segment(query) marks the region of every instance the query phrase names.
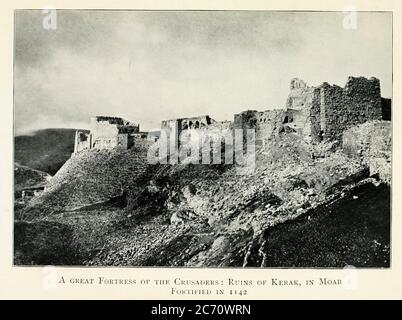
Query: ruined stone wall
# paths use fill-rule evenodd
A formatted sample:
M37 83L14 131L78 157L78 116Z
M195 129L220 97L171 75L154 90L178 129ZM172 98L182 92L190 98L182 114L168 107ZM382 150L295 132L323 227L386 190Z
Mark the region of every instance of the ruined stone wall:
M188 120L186 124L183 119L181 130L180 128L179 140L180 154L183 155L187 152L188 155L191 155L192 150L196 150L200 148L200 152L204 152L208 153L208 149L212 151L214 146L219 149L223 144L225 142L231 145L233 143L232 126L232 122L230 121L218 122L211 119L196 128L188 128Z
M176 119L162 121L161 125L161 129L168 139L169 147L172 150L177 150L180 146L189 145L196 143L200 143L210 136L216 137L222 129L230 126L231 122L227 121L223 122L218 122L214 120L207 115L202 116ZM173 143L173 147L169 146Z
M194 130L203 130L203 136L207 138L219 139L220 132L235 129L255 129L256 145L263 145L274 136L282 132L295 132L308 142L319 142L323 140L340 140L343 131L349 127L372 120L378 120L383 118L390 119L390 100L381 98L379 79L374 78L349 77L347 83L344 88L326 83L318 87L310 87L304 81L297 78L291 80L290 91L285 108L259 112L254 110L250 110L234 115L234 121L217 122L207 115L162 121L161 130L167 137L170 144L169 149L174 150L178 149L180 144L180 138L183 132ZM145 139L134 140L139 132L139 126L121 118L97 116L91 119L91 130L89 135L77 133L76 140L76 152L90 148L107 149L120 148L127 149L136 144L142 145L147 143ZM191 140L192 135L187 134Z
M223 121L221 122L217 121L213 121L209 126L208 124L207 129L212 131L227 130L232 129L233 125L233 122L231 121Z
M74 154L84 150L95 149L112 149L117 148L126 150L133 146L132 135L139 132L139 125L132 123L121 118L113 117L97 116L90 119L90 131L84 131L80 130L76 131L75 148Z
M126 150L129 148L129 138L128 134L118 134L117 137L117 142L116 147L119 148Z
M147 151L149 147L150 146L156 142L154 141L158 140L154 137L148 137L148 133L146 132L141 132L130 135L131 139L132 145L129 146L129 148L135 147L136 148L145 151Z
M310 87L303 81L296 78L291 81L290 92L286 103L287 119L285 128L298 133L307 141L318 142L322 140L340 140L343 131L351 126L366 122L366 121L382 119L383 110L387 108L381 105L380 81L374 77L369 79L362 77L349 77L347 82L344 88L336 85L331 85L325 83L318 87ZM387 103L383 101L383 105Z
M331 86L327 83L322 84L320 87L320 93L321 97L320 102L320 115L319 113L320 125L321 137L325 140L333 140L338 138L340 133L345 129L349 122L349 118L347 110L350 108L345 105L344 93L342 88L336 85Z
M203 116L187 118L180 119L181 121L181 128L182 130L193 129L199 129L204 128L210 125L215 121L208 116L209 115L205 115Z
M353 127L352 127L344 131L342 139L342 144L343 150L349 157L356 158L360 158L363 163L367 164L370 170L370 175L378 174L381 180L390 184L391 176L391 154L392 156L391 123L388 121L370 121Z
M378 79L374 78L367 79L363 77L356 78L354 77L349 77L346 85L343 89L338 86L331 86L325 83L321 86L321 128L324 139L333 140L337 140L341 138L342 132L350 126L360 124L372 120L382 120L382 118L380 83Z
M114 137L98 137L94 139L92 146L93 149L103 150L106 149L112 149L118 146L118 137L116 136Z
M210 146L211 150L214 148L217 150L218 146L221 146L220 151L224 154L226 147L231 148L230 146L234 143L233 126L233 122L229 121L222 122L215 122L209 125L205 130L201 129L203 134L201 142L205 147L205 145ZM214 157L213 153L211 153L211 157Z
M311 141L314 142L321 142L323 137L322 138L321 123L321 90L318 88L314 88L312 95L312 103L310 111L310 133Z
M168 145L168 149L173 150L177 150L179 147L179 137L182 131L182 119L174 119L170 120L165 120L161 122L161 136L165 135L167 140Z
M296 132L307 140L318 140L320 131L318 121L317 113L319 113L317 102L318 97L316 88L307 86L307 84L302 80L296 78L291 80L290 92L286 102L287 119L286 123L287 123L286 127L288 130Z
M91 141L92 135L91 137L90 131L86 130L77 130L75 136L75 142L74 153L77 153L84 150L89 150L91 147Z
M161 129L168 133L178 132L177 133L178 136L183 130L204 128L216 122L207 115L203 116L186 118L180 118L168 120L161 121Z
M224 137L229 133L232 134L232 121L217 122L219 121L212 121L210 124L198 129L193 129L183 130L181 140L185 142L194 143L200 143L202 144L208 141L211 143L222 141L224 141Z
M300 79L295 78L291 80L290 87L290 92L287 99L286 104L286 109L300 110L305 109L311 106L313 87L307 86L307 83Z
M139 125L134 124L121 118L109 117L96 117L92 124L91 128L92 140L93 148L102 149L112 149L117 148L121 149L126 150L132 147L133 143L133 139L132 134L139 132Z
M110 117L95 117L91 119L91 126L92 144L92 148L105 149L111 149L116 147L128 149L132 142L128 140L130 140L130 134L139 132L139 126L131 123L125 120L120 118Z
M262 146L270 139L285 129L283 125L286 120L287 114L285 110L281 109L277 109L275 110L268 110L260 112L252 110L249 110L235 115L234 118L233 129L255 129L256 143L257 146Z
M285 121L286 114L285 110L268 110L266 111L260 112L256 114L256 142L261 141L262 144L264 144L270 139L274 136L279 134L283 129L283 124Z
M345 104L351 108L352 110L351 114L355 117L351 119L352 124L358 124L363 123L369 120L382 120L381 99L380 80L373 77L369 79L362 77L356 78L350 76L344 90L345 96Z
M116 124L107 120L98 120L98 117L94 117L96 118L91 118L90 125L90 129L91 133L94 137L96 139L99 137L108 137L117 136L118 132L118 128Z

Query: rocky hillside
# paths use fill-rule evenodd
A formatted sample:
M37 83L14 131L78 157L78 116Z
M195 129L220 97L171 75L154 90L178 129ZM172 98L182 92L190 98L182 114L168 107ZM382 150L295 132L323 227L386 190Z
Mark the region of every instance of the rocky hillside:
M107 201L122 194L137 185L136 180L147 171L146 151L136 148L128 150L89 150L73 155L57 173L50 182L44 193L36 198L29 204L29 208L36 212L40 211L41 214L45 214L49 211L70 210L85 206Z
M144 150L114 151L86 151L72 157L51 181L51 185L41 196L34 198L18 217L30 221L28 225L21 224L20 228L36 230L31 238L41 259L28 254L24 240L15 242L20 264L42 264L44 254L49 263L63 263L58 251L53 251L54 257L49 257L49 248L43 244L48 234L42 226L44 222L62 224L66 228L74 256L67 258L75 264L95 265L226 266L310 266L341 267L349 264L368 267L389 265L389 181L376 173L370 174L370 165L365 152L355 158L350 152L331 144L308 145L293 133L283 133L258 152L255 174L238 176L234 165L147 165ZM359 200L369 198L372 188L382 191L376 202L364 207L365 201ZM301 239L290 238L290 231ZM292 248L297 243L299 250ZM383 156L389 156L389 149Z

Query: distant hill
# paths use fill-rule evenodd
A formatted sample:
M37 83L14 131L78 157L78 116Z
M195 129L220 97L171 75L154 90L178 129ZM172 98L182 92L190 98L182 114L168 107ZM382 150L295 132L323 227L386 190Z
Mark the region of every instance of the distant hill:
M34 132L32 135L21 135L15 137L15 162L34 169L46 172L53 175L57 172L70 157L74 150L74 145L75 129L45 129Z

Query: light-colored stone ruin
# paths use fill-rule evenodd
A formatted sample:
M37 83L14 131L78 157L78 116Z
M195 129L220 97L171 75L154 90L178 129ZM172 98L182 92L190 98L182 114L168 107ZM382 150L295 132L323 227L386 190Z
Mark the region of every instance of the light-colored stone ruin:
M290 91L284 107L264 111L248 110L234 115L233 121L217 122L208 115L186 118L181 118L162 121L161 129L169 138L173 135L178 146L179 138L184 131L201 130L213 136L219 136L220 132L236 129L255 129L256 146L262 146L270 139L283 132L293 132L298 134L306 141L312 143L318 143L322 141L332 141L340 139L344 130L352 126L373 120L391 120L391 99L381 98L380 82L377 78L349 77L345 87L324 83L317 87L308 86L304 81L297 78L291 80ZM94 149L112 149L116 148L129 149L137 143L142 144L148 133L139 131L139 125L124 120L120 118L99 116L91 119L90 130L80 130L76 131L75 153L85 150ZM152 135L153 139L157 139L159 135Z
M141 133L139 130L139 124L135 124L118 117L97 116L90 119L90 130L77 130L75 138L75 148L74 152L77 153L84 150L97 149L111 149L118 148L127 150L132 147L137 139L146 139L146 133Z
M306 83L298 79L292 80L291 87L291 92L288 98L286 106L289 121L287 126L292 126L293 129L309 139L318 142L324 140L334 140L339 139L343 131L350 126L360 124L372 120L382 120L382 112L380 84L379 79L373 78L367 79L362 77L358 78L353 77L349 77L347 82L344 88L338 86L325 83L318 87L308 87Z
M263 112L247 111L234 116L234 128L256 128L256 141L262 143L273 136L284 131L296 132L307 141L312 143L339 139L346 128L369 121L383 119L383 113L389 115L390 99L381 99L379 79L373 78L368 79L362 78L349 77L345 87L343 88L336 85L331 86L327 82L317 87L310 87L303 81L296 78L291 80L290 91L285 108L277 110L268 110Z

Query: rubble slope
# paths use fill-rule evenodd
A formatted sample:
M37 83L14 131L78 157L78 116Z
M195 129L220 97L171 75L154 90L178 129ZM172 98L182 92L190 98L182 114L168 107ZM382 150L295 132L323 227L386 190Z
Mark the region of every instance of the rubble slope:
M223 266L255 266L268 265L266 258L270 247L263 241L271 241L265 235L278 226L302 219L307 231L308 217L315 212L325 213L348 197L352 196L356 189L366 185L383 185L389 193L389 186L377 174L371 175L368 163L360 158L351 156L331 143L312 145L305 143L296 133L283 133L268 143L257 155L255 172L250 175L238 176L235 165L147 165L144 150L115 151L90 151L81 153L71 158L55 177L47 191L32 201L24 213L33 223L43 221L62 223L72 229L71 244L78 252L74 263L79 265L186 266L210 267ZM386 247L386 239L370 239L363 238L359 240L359 246L366 246L365 254L376 255L378 250L370 249L374 240ZM334 252L335 257L326 259L323 253L322 266L341 266L344 257ZM346 220L339 219L331 234L341 237L345 229L350 230ZM374 266L372 258L364 259L353 257L356 253L353 249L348 262L359 261L361 266ZM379 214L385 228L389 217L389 208L382 206L383 210ZM125 204L114 207L106 202L118 196ZM330 220L315 219L316 228L324 227ZM344 246L356 246L356 239L352 237L345 240ZM330 240L322 245L322 253L328 252ZM285 263L286 254L282 253L277 261ZM372 223L362 224L371 229ZM93 207L83 205L99 204Z

